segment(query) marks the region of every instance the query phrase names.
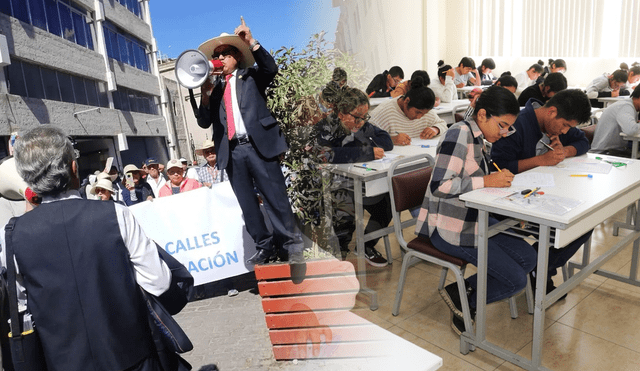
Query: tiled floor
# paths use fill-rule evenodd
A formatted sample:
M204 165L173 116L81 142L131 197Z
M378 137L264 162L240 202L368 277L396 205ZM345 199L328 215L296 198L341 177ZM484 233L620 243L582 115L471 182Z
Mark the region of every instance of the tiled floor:
M547 310L543 346L543 366L555 370L640 370L640 288L608 279L600 276L592 275L568 294L566 299L558 302ZM390 239L392 244L393 265L383 268L367 267L367 284L378 292L379 307L378 311L369 311L369 296L360 294L353 312L443 358L445 364L440 370L520 370L520 368L480 349L463 356L459 351L459 338L450 327L451 313L437 292L440 269L436 266L421 262L409 268L399 315L395 318L391 313L402 263L400 249L393 235ZM533 316L527 314L525 295L520 295L517 299L519 318L510 319L508 302L500 302L488 306L488 323L487 336L488 340L530 359ZM624 220L623 212L595 228L592 245L592 259L598 256L606 246L611 246L628 232L621 230L619 238L612 235L613 220ZM631 245L604 265L604 269L628 275L631 259ZM413 238L413 228L404 231L407 239ZM467 275L475 274L475 267L471 266L467 268ZM558 285L563 277L560 273L553 278ZM384 252L382 240L378 245L379 251ZM453 276L450 272L449 278L453 283Z

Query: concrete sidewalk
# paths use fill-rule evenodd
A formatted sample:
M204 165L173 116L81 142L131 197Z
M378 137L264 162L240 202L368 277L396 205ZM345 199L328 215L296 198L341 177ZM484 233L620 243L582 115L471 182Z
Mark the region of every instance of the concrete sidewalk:
M198 289L204 288L205 298L190 302L175 318L189 336L194 346L194 350L182 355L193 367L194 371L207 364L216 364L220 371L253 370L285 370L289 371L342 370L364 370L363 365L358 365L359 361L350 359L299 361L275 361L273 354L260 297L257 290L257 283L253 272L244 275L202 286ZM238 289L239 295L230 298L227 293L230 288Z

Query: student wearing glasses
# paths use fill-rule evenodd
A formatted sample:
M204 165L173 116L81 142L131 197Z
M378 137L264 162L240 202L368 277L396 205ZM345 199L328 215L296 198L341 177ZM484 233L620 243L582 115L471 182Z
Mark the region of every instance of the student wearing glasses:
M497 170L491 163L486 148L485 141L496 144L514 132L513 125L520 110L515 96L504 88L493 86L488 88L479 96L471 120L454 123L439 144L432 175L418 218L416 233L422 238L428 238L436 249L477 266L478 223L476 210L467 208L457 196L476 189L488 187L510 187L514 175L507 169ZM527 282L527 275L536 265L536 253L529 243L518 237L504 234L498 234L488 240L487 304L509 297L523 289ZM459 335L465 329L461 302L456 282L445 287L440 293L453 313L452 329ZM477 275L472 275L465 280L471 317L475 318ZM498 222L491 217L490 224Z
M383 158L385 151L392 150L394 146L390 136L386 131L374 126L368 122L369 101L365 93L356 88L347 88L341 92L340 99L335 103L333 112L327 117L315 124L313 137L317 146L324 155L325 160L330 163L343 163L364 162ZM344 259L349 252L348 247L355 229L352 192L341 189L333 197L340 201L338 206L334 206L334 228ZM363 199L364 207L371 215L364 232L368 233L386 227L392 219L389 195L386 195ZM374 247L379 239L365 242L365 259L371 266L382 267L387 265L387 261Z
M396 87L397 85L401 83L404 78L404 73L401 67L397 66L392 66L389 70L375 76L365 90L369 97L389 97L391 93Z
M579 89L570 89L558 92L544 104L532 98L525 105L514 125L516 132L512 135L494 144L491 151L491 155L496 164L503 169L508 169L511 173L516 174L540 166L554 166L569 157L579 156L589 151L589 143L583 132L575 126L591 119L591 107L587 95ZM555 288L552 278L556 273L558 267L563 266L591 235L590 231L565 247L558 249L552 248L549 253L547 289L547 293Z
M446 122L439 117L432 109L435 103L435 95L431 89L424 86L420 77L412 79L412 88L405 95L390 100L381 104L371 112L371 123L391 134L394 145L411 145L411 138L431 139L447 130Z

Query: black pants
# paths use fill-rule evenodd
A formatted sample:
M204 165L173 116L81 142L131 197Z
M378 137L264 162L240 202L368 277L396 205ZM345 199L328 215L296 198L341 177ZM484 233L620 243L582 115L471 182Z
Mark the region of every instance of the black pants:
M365 229L365 234L387 227L392 219L392 213L389 193L384 195L363 199L363 208L371 215ZM344 212L340 220L333 224L340 246L341 250L348 250L348 246L353 237L353 233L356 229L355 222L355 209ZM365 248L374 247L380 239L378 238L365 242ZM353 199L353 194L350 193L351 200L350 207L354 208ZM349 203L344 203L348 207Z

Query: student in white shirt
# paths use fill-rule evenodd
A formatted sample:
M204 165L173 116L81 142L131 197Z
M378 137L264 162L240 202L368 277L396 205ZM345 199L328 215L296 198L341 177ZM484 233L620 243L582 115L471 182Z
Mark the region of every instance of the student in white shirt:
M537 62L539 63L534 64L526 71L522 72L515 76L516 81L517 79L518 86L515 94L518 98L522 91L531 85L533 85L543 72L542 61Z
M448 103L455 99L457 94L457 90L453 80L455 74L453 68L449 65L444 65L444 61L440 60L438 63L438 79L433 81L429 86L433 91L437 98L439 98L441 102Z

